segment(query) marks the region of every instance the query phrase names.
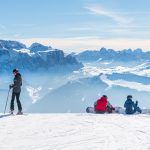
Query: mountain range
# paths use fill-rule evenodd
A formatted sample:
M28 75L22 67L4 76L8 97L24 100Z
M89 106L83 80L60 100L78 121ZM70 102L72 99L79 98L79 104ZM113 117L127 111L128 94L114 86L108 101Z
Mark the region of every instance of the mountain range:
M134 50L130 49L127 49L118 51L111 49L102 48L99 50L87 50L77 54L73 54L77 59L78 60L83 62L84 60L84 62L93 61L124 61L122 62L127 61L129 62L134 61L150 61L150 51L145 52L141 49L139 48Z
M54 70L65 69L77 70L83 67L83 64L80 62L93 62L95 61L100 62L106 61L125 62L149 62L150 60L150 51L146 52L142 51L143 50L139 48L134 50L130 49L117 51L112 49L101 48L100 50L88 50L78 53L65 54L63 51L64 50L54 49L50 46L46 46L39 43L34 43L29 47L17 41L4 40L0 40L0 58L1 72L3 71L7 71L14 68L17 68L21 70L35 71L40 70L53 70L52 68L58 68Z
M24 111L33 112L49 113L50 112L85 112L86 106L93 106L93 104L101 95L106 94L109 98L110 102L115 106L122 106L128 94L132 94L135 100L139 100L140 107L148 107L149 109L150 104L149 100L150 94L150 52L145 52L140 49L133 50L129 49L128 50L116 51L112 49L101 48L100 50L90 50L77 53L66 54L61 50L52 48L51 46L46 46L39 43L34 43L29 47L17 41L10 41L0 40L0 72L7 72L14 68L20 69L23 79L22 95L21 99L24 106ZM13 76L0 74L1 75L0 80L1 85L0 94L4 99L0 106L0 111L2 111L5 104L5 98L7 95L8 85L12 82Z
M23 44L19 42L15 41L12 41L0 40L0 63L1 69L0 71L3 72L9 71L10 69L17 68L21 70L33 71L44 70L49 71L53 70L59 71L57 70L63 69L63 71L66 69L70 70L75 70L80 68L83 66L82 63L78 62L75 57L69 54L65 54L62 50L54 49L51 47L45 46L41 44L37 43L34 43L28 48Z

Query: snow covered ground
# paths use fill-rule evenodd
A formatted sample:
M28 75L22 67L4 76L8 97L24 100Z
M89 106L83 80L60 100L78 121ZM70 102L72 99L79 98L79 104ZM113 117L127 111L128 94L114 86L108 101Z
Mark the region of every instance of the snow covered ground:
M134 115L112 114L97 115L95 114L75 114L67 113L65 114L32 114L19 116L7 116L3 117L0 114L0 150L55 150L113 150L146 150L150 149L150 115Z

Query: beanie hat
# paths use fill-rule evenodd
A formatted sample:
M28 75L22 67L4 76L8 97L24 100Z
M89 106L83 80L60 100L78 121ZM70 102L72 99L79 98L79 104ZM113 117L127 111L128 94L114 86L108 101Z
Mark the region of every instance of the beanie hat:
M20 72L17 70L19 69L13 69L13 74L15 72L16 73Z

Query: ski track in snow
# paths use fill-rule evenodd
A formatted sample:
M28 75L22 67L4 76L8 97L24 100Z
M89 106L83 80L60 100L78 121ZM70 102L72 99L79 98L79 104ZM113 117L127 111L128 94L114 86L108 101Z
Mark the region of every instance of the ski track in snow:
M112 114L76 114L67 113L65 114L33 114L18 116L12 116L0 117L0 150L55 150L113 150L149 150L150 148L150 115L134 115Z

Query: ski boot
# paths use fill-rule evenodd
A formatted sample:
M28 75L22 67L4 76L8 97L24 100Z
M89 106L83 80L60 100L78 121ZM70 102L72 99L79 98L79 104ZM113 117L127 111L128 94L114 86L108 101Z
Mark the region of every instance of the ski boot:
M18 111L16 115L23 115L23 112L22 111Z
M13 115L14 114L12 109L11 111L10 109L10 114Z

